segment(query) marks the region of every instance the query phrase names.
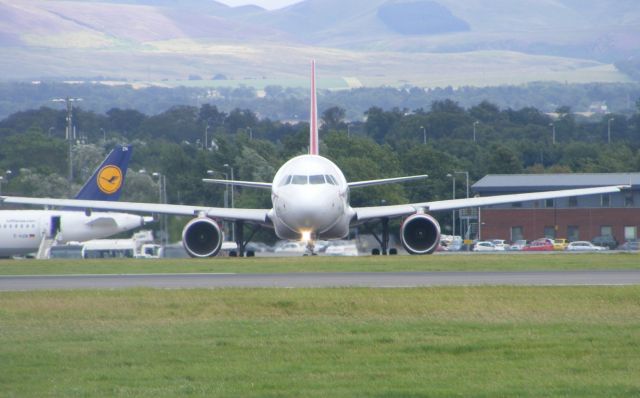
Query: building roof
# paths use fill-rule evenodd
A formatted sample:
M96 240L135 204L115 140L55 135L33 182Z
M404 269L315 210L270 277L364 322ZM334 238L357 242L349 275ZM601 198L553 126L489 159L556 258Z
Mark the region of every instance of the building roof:
M538 191L592 187L614 185L631 185L633 189L640 189L640 173L567 173L563 174L506 174L487 175L472 185L472 189L478 193L487 192L508 192L531 191Z

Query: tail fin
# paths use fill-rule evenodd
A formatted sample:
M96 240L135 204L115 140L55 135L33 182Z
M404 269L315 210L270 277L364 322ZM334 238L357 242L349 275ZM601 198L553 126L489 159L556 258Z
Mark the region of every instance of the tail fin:
M316 88L315 67L315 60L311 60L311 97L310 120L310 138L309 155L319 155L318 127L317 102Z
M109 154L85 184L74 199L93 200L118 201L124 183L129 161L132 153L132 146L121 146L117 145Z

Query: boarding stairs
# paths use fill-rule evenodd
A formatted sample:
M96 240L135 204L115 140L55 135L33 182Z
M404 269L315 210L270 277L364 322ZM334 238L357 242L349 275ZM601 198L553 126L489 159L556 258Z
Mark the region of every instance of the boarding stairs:
M48 259L49 257L50 248L56 245L58 241L58 233L53 238L49 237L45 234L42 238L36 255L36 259Z

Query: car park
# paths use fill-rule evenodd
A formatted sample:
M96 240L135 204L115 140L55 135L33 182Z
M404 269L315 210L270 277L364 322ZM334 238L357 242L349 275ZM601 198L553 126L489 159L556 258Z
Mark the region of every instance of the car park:
M503 251L507 250L508 246L509 246L506 240L498 239L494 239L490 241L494 244L496 252L497 251Z
M627 241L618 247L617 250L632 251L636 251L640 250L640 241L634 241L636 240L632 241Z
M558 251L565 250L569 244L569 241L566 239L554 239L553 242L554 250L560 250Z
M478 252L491 252L496 251L496 248L494 243L490 241L480 241L476 242L473 248L473 251Z
M587 241L575 241L570 243L569 243L566 249L568 251L603 251L609 249L601 246L597 246Z
M517 240L511 244L508 248L509 251L521 251L527 245L527 241L525 240Z
M522 249L524 251L554 251L553 240L546 238L541 238L531 242Z
M614 237L610 235L603 235L593 238L591 241L594 245L606 247L610 249L615 249L618 245L618 243Z

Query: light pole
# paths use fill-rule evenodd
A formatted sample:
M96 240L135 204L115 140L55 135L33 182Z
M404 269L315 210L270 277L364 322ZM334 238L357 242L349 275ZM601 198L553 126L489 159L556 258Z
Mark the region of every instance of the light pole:
M73 177L72 152L73 141L75 138L75 130L73 129L72 112L73 108L72 103L82 101L82 98L73 98L68 97L64 98L58 98L50 100L53 102L65 102L66 105L67 115L66 139L68 140L68 150L69 164L68 179L71 184Z
M155 172L151 175L158 178L159 186L159 203L167 203L166 180L166 176L158 172ZM167 225L166 214L162 214L161 219L162 220L161 225L162 233L161 242L163 247L167 245L168 241L168 229Z
M224 193L223 204L224 208L228 208L229 186L229 184L225 184L225 189ZM212 176L216 173L224 175L225 179L225 180L229 180L229 177L228 173L215 170L207 170L207 175ZM225 233L225 237L229 236L228 235L229 230L228 223L226 220L224 223Z
M463 174L465 175L466 183L466 197L468 200L469 196L469 172L467 171L454 171L454 174ZM463 233L463 229L462 227L463 225L461 217L459 217L460 221L460 228L461 236ZM460 212L459 210L459 214L461 214ZM468 222L468 218L467 216L467 220Z
M553 123L549 123L549 126L552 127L552 144L555 145L556 143L556 132L555 123L551 122Z
M350 125L351 124L347 123L347 134L349 138L350 136Z
M447 174L447 177L452 178L452 199L455 199L455 170L453 174ZM452 236L455 236L455 210L452 210Z
M233 167L228 164L224 163L223 167L230 169L231 183L231 208L234 208L234 183L233 185L234 177L234 171ZM235 238L236 234L235 233L235 223L232 223L232 238L235 243Z
M611 122L615 120L614 118L609 118L608 121L608 144L612 143L611 142Z
M422 129L423 135L423 143L425 146L427 142L426 139L426 130L424 126L420 126L420 129Z
M476 127L478 123L479 125L479 121L474 121L473 124L473 142L476 143Z
M249 136L250 140L253 140L252 128L247 126L247 130L249 131Z
M208 131L210 127L208 123L207 124L205 128L204 142L203 149L206 150L207 150L208 140Z

